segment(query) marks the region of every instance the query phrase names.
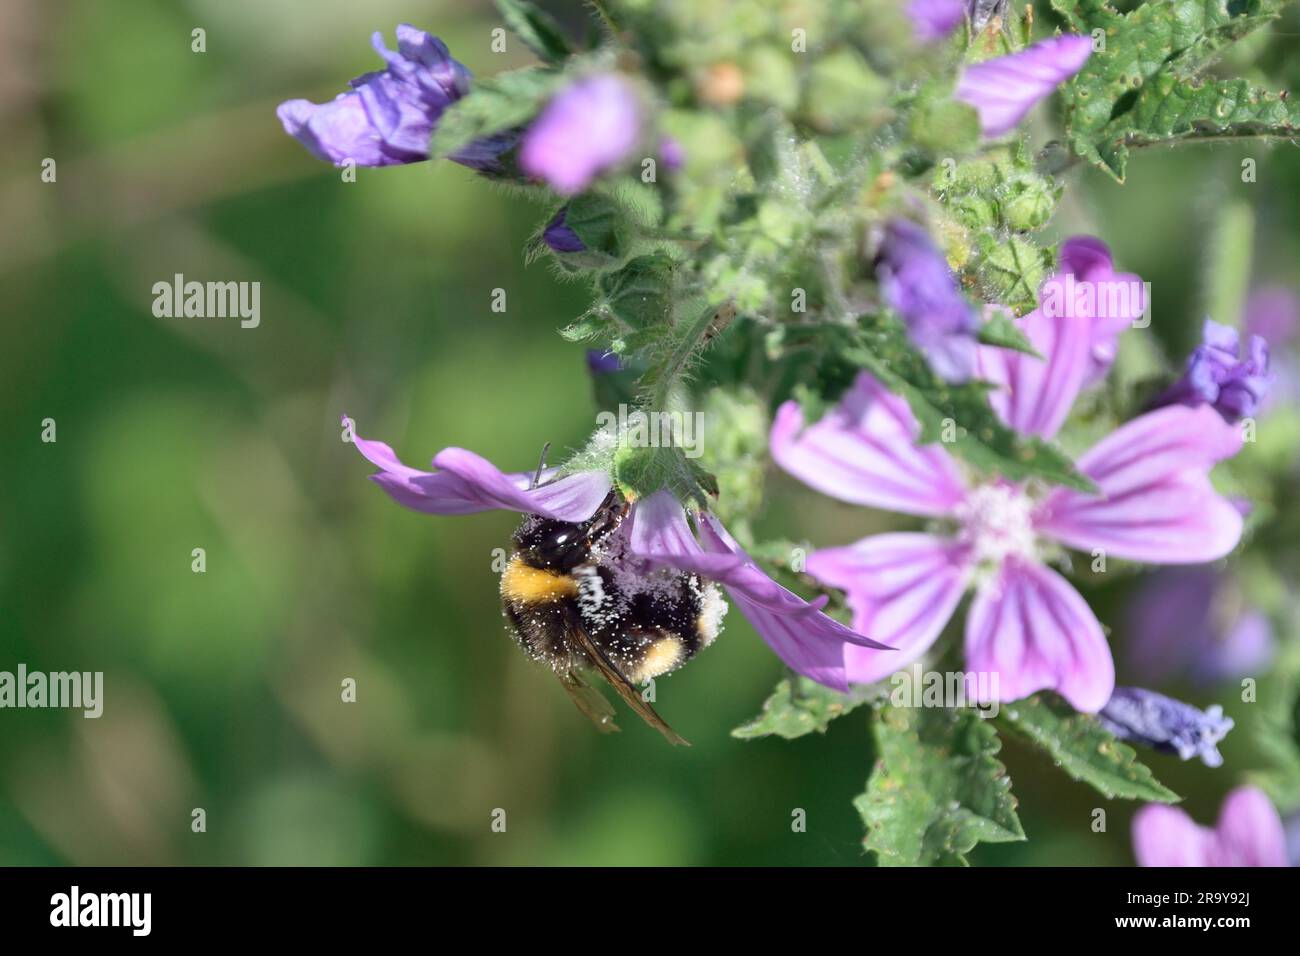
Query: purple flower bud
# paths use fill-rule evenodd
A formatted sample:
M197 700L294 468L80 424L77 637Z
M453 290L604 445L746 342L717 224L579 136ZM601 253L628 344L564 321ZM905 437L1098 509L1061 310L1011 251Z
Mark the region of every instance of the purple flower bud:
M387 63L385 70L369 73L350 81L353 89L322 105L299 99L284 102L276 110L286 132L298 139L315 157L341 166L349 160L360 166L377 167L424 161L429 158L429 139L444 110L469 91L471 73L452 57L442 40L406 24L397 26L398 52L388 50L379 31L372 36L372 46ZM505 134L478 141L451 158L455 161L479 170L497 170L499 156L514 145L514 136Z
M1033 106L1082 69L1092 51L1092 41L1086 36L1062 35L1035 44L1019 52L966 66L953 97L974 107L978 111L983 134L987 137L998 137L1013 130Z
M1198 756L1207 767L1222 766L1223 760L1216 746L1234 726L1232 719L1224 716L1220 706L1214 705L1203 711L1193 706L1142 688L1116 687L1109 701L1097 715L1098 721L1119 739L1137 743L1165 753L1175 754L1184 761Z
M912 20L914 35L918 41L924 43L936 42L949 36L965 15L966 0L911 0L907 7L907 15Z
M926 354L935 372L949 381L962 381L970 377L973 367L979 320L959 288L946 260L923 227L909 220L895 219L888 223L876 263L876 271L886 303L901 315L915 344Z
M615 74L603 74L580 80L559 93L545 108L524 134L519 159L524 172L545 181L559 193L573 195L585 189L596 176L626 159L640 142L643 110L637 94L627 81Z
M1258 334L1250 337L1247 356L1242 357L1237 329L1206 319L1203 332L1203 343L1192 352L1183 375L1157 400L1156 405L1182 404L1190 406L1210 404L1230 423L1255 414L1270 384L1268 344Z
M594 375L609 374L623 370L625 366L619 356L611 351L596 349L589 349L586 353L586 359L589 371Z
M567 206L559 210L543 231L542 239L551 250L560 253L568 253L581 252L587 248L580 238L566 223Z
M666 136L660 140L660 157L665 168L674 171L681 169L685 161L685 152L679 141L672 137Z

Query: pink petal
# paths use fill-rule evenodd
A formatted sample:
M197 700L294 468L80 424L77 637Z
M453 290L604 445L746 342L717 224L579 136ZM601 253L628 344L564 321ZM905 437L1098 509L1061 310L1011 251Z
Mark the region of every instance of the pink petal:
M1052 93L1060 83L1076 74L1084 66L1092 51L1092 40L1084 36L1064 35L1037 43L1019 52L965 67L953 96L977 109L983 133L987 137L998 137L1012 130L1036 103Z
M1280 816L1266 795L1259 788L1244 786L1231 792L1222 805L1215 833L1215 848L1208 865L1221 866L1281 867L1288 866L1285 833Z
M1064 423L1088 373L1091 359L1092 334L1091 319L1069 315L1049 316L1038 309L1015 321L1042 358L1006 349L982 345L977 351L977 375L998 387L990 396L991 405L1007 425L1021 434L1051 439Z
M937 639L956 608L966 587L962 547L953 541L929 534L899 533L872 536L847 547L818 550L807 557L807 572L824 584L844 590L853 613L853 629L871 635L895 649L886 652L853 646L846 649L845 662L847 677L851 683L871 683L882 679L918 659Z
M729 553L708 553L700 546L688 522L683 507L669 491L661 490L635 503L627 520L630 525L629 544L633 553L658 565L667 565L713 579L719 579L744 564L744 559L738 555Z
M780 586L753 563L712 514L699 515L699 542L691 533L683 509L668 491L660 491L635 504L631 516L630 550L655 564L671 566L717 580L770 648L793 670L836 690L847 691L844 663L845 649L852 645L884 647L821 613L826 597L809 602Z
M1077 461L1078 469L1095 483L1101 493L1094 495L1058 488L1042 504L1034 520L1038 530L1082 551L1098 548L1115 557L1164 564L1202 563L1218 559L1236 547L1242 528L1242 517L1236 506L1215 491L1207 475L1215 463L1238 452L1243 440L1238 427L1224 421L1211 405L1191 407L1176 405L1150 411L1113 432Z
M1097 313L1087 317L1091 319L1091 353L1089 366L1084 379L1084 385L1090 385L1103 378L1113 362L1117 352L1119 336L1142 315L1146 307L1145 289L1136 273L1115 273L1109 248L1099 239L1089 236L1071 236L1060 245L1058 279L1069 273L1079 282L1092 283L1096 293ZM1120 287L1142 290L1133 298L1109 294Z
M1208 867L1214 840L1212 832L1194 822L1186 812L1178 808L1156 804L1148 804L1139 810L1133 818L1131 832L1136 860L1139 867Z
M465 449L450 447L439 452L432 461L435 466L461 479L472 487L476 496L493 507L524 512L566 522L582 522L591 517L602 504L612 488L610 477L603 471L579 472L529 488L533 475L529 473L507 475L486 459Z
M505 474L480 456L459 448L445 449L435 457L434 463L441 471L425 472L403 464L390 446L382 442L364 439L354 432L352 443L365 458L382 470L370 477L399 504L428 514L459 515L497 509L514 510L568 522L579 522L591 518L611 489L610 478L603 472L580 472L554 480L555 469L543 472L541 485L530 489L534 472Z
M1114 662L1099 623L1080 594L1057 573L1037 563L1007 561L997 579L977 592L967 619L965 647L967 669L971 672L997 674L999 701L1015 701L1044 688L1055 690L1081 712L1095 712L1106 704L1114 687Z
M890 393L871 375L863 372L836 408L815 424L804 429L802 412L796 402L787 402L779 409L769 438L773 457L782 468L818 491L846 502L912 514L949 515L966 494L960 470L948 453L936 445L920 447L915 442L921 431L905 400Z

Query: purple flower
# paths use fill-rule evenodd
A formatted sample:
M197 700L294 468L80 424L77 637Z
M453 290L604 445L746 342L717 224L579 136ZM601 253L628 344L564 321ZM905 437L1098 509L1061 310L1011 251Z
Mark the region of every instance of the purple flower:
M567 206L560 209L548 224L543 232L542 241L553 251L560 253L584 252L587 248L580 238L566 223Z
M625 367L618 355L611 351L596 349L588 349L586 353L586 359L589 371L594 375L609 374L623 370Z
M524 134L519 158L521 167L528 175L545 180L553 189L565 195L573 195L585 189L597 175L625 160L642 139L643 107L635 91L626 80L615 74L601 74L577 81L554 97Z
M1222 806L1217 824L1213 829L1197 825L1186 812L1174 807L1153 804L1145 806L1135 815L1132 826L1134 851L1139 867L1282 867L1287 865L1285 834L1279 814L1262 791L1253 787L1240 787L1229 793Z
M803 675L838 690L847 690L843 654L847 645L885 649L884 645L864 637L822 613L825 597L809 603L771 580L738 546L714 516L704 511L696 514L694 532L681 505L666 491L632 502L623 526L628 528L628 555L655 567L669 566L720 582L763 639L785 663ZM424 513L458 515L493 509L506 509L576 523L589 519L604 502L613 485L604 470L582 471L559 477L556 468L543 473L543 480L532 488L533 473L504 473L482 457L460 448L445 448L434 457L435 472L423 472L402 464L388 445L354 435L353 442L365 458L382 470L371 476L397 503Z
M672 137L666 136L660 140L660 157L665 167L671 171L680 170L685 163L685 151L679 141Z
M907 7L907 15L912 20L914 35L919 42L929 43L941 40L949 36L966 14L966 0L910 0Z
M935 373L950 381L962 381L969 378L973 367L979 319L961 292L945 258L922 226L907 219L893 219L886 225L884 238L876 260L876 272L885 301L902 317L914 342L926 355Z
M1258 673L1271 662L1277 648L1269 618L1256 610L1236 610L1239 601L1230 577L1210 567L1160 569L1144 582L1127 609L1125 632L1132 635L1128 647L1129 666L1144 679L1155 683L1185 677L1200 685L1208 685Z
M998 137L1013 130L1035 104L1053 92L1060 83L1072 77L1081 70L1092 52L1092 41L1086 36L1063 35L1037 43L1020 52L965 66L954 93L955 98L977 109L984 137Z
M1203 329L1203 343L1192 352L1183 375L1156 402L1157 406L1179 403L1192 406L1204 404L1212 406L1229 422L1237 422L1256 413L1270 383L1268 343L1258 335L1250 336L1247 356L1242 356L1238 333L1234 328L1206 319Z
M1053 543L1132 560L1174 564L1201 563L1220 558L1236 545L1243 527L1240 512L1211 486L1208 474L1214 463L1236 453L1242 443L1240 432L1209 409L1174 406L1140 416L1102 440L1078 460L1078 469L1098 486L1095 495L1065 488L1043 489L999 479L973 483L941 445L918 446L920 427L904 400L865 373L835 410L805 429L799 405L789 401L778 410L771 434L772 454L779 466L815 489L846 502L950 521L953 534L897 533L874 535L849 546L819 550L808 556L806 570L824 584L846 591L855 630L872 634L897 650L888 655L857 647L847 648L847 671L850 682L875 682L922 656L938 638L969 585L976 590L964 631L967 669L998 674L997 699L1010 702L1044 688L1056 690L1080 711L1096 712L1111 698L1114 666L1100 623L1076 590L1045 563ZM995 410L1018 433L1050 439L1061 426L1085 378L1092 354L1088 321L1034 312L1016 321L1042 357L981 346L976 360L983 377L1003 388L991 396Z
M1175 754L1184 761L1198 756L1207 767L1220 767L1224 761L1216 746L1234 726L1232 719L1225 717L1220 706L1214 705L1203 711L1193 706L1146 689L1116 687L1110 699L1097 715L1100 723L1119 739L1140 744L1165 753Z
M1120 334L1142 316L1146 308L1146 291L1141 279L1136 274L1115 272L1109 248L1099 239L1089 236L1074 236L1065 240L1060 246L1059 271L1040 288L1040 309L1049 313L1060 313L1087 320L1090 324L1090 361L1084 384L1091 384L1103 378L1115 359Z
M351 81L353 89L322 105L299 99L284 102L276 110L286 132L298 139L317 158L340 165L348 161L370 167L406 164L429 159L429 139L444 110L468 91L472 74L452 57L442 40L404 23L397 26L398 52L388 50L379 31L372 36L372 45L387 64L384 70L366 74ZM455 161L479 170L496 168L499 155L513 145L513 137L505 134L476 142L451 158Z

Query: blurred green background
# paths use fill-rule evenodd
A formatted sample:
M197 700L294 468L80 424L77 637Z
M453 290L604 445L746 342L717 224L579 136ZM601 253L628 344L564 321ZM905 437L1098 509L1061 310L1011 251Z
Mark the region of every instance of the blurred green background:
M561 449L580 445L595 423L582 351L554 333L585 307L585 291L523 261L522 246L542 212L449 162L364 171L350 184L283 134L273 110L284 98L331 98L350 77L378 66L368 35L406 21L436 33L479 75L529 62L518 43L502 56L488 49L497 14L487 2L294 0L6 0L0 11L0 296L5 329L0 354L0 669L105 671L105 714L96 721L65 711L0 710L0 864L859 864L865 861L852 797L862 789L873 756L861 714L803 741L738 742L728 730L756 712L783 669L736 612L719 644L659 687L658 708L695 746L675 750L629 715L613 738L594 734L545 670L529 663L503 631L491 552L506 545L515 521L503 513L439 520L397 508L364 477L372 470L340 436L340 412L419 466L444 445L469 446L511 470L531 467L544 440ZM1081 173L1055 224L1062 234L1092 230L1112 244L1119 266L1154 282L1157 332L1176 354L1197 335L1207 296L1207 229L1225 203L1247 202L1257 215L1254 280L1289 280L1300 255L1300 150L1256 145L1206 147L1134 157L1127 186ZM976 863L1130 863L1126 804L1112 803L1107 834L1090 831L1093 791L1065 779L1037 754L1006 747L1029 843L977 849ZM241 330L236 319L155 319L151 286L173 277L261 281L261 327ZM774 475L763 531L838 545L888 519L832 503ZM1150 763L1200 820L1210 819L1251 744L1240 732L1223 746L1229 768L1216 773L1152 755ZM1103 621L1114 617L1128 582L1088 592ZM1240 182L1241 157L1258 159L1257 183ZM340 681L356 678L358 702L341 702ZM490 311L491 289L507 289L507 312ZM43 158L57 160L57 182L40 181ZM207 832L190 832L194 807L206 809ZM39 440L44 418L57 421L57 443ZM192 548L206 549L206 573L191 572ZM206 53L190 52L193 28L206 30ZM807 811L807 833L791 832L793 809ZM493 809L506 809L507 832L491 831Z

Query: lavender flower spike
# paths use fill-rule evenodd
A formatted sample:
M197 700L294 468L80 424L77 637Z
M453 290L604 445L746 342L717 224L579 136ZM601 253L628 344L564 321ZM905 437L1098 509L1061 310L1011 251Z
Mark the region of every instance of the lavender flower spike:
M926 355L936 373L950 381L963 381L970 377L974 363L978 318L961 292L945 258L922 226L907 219L894 219L888 223L876 263L876 270L884 298L902 317L914 342Z
M300 98L282 103L276 110L286 132L298 139L316 157L339 166L350 161L360 166L375 167L412 163L429 159L429 139L444 110L468 92L471 78L469 70L452 58L443 41L406 23L397 27L398 52L388 51L379 32L372 35L373 48L387 63L385 70L368 73L351 81L352 89L321 105ZM514 144L510 137L493 137L470 145L452 160L479 170L496 169L498 156Z
M1157 405L1182 404L1194 406L1201 404L1210 404L1230 423L1255 415L1270 384L1268 344L1259 335L1250 336L1247 356L1242 357L1238 333L1235 329L1206 319L1203 331L1203 343L1192 352L1183 376L1157 401Z
M1220 706L1214 705L1203 711L1193 706L1148 690L1138 688L1116 687L1109 701L1098 714L1098 721L1118 738L1150 747L1161 752L1175 754L1184 761L1198 756L1207 767L1220 767L1224 761L1216 746L1234 726L1232 719L1224 716Z
M1262 790L1247 786L1230 792L1222 805L1216 826L1212 829L1196 824L1186 812L1178 808L1155 804L1145 806L1135 815L1132 826L1134 851L1139 867L1283 867L1287 865L1285 830L1278 813Z
M524 134L519 159L521 168L529 175L544 180L560 194L572 195L583 191L596 176L626 159L642 140L643 109L637 94L628 81L615 74L602 74L579 80L558 94L547 106Z
M972 106L978 111L984 137L996 138L1013 130L1033 106L1053 92L1060 83L1071 78L1082 69L1092 52L1092 40L1086 36L1064 35L1037 43L1020 52L970 65L965 68L954 93L955 98Z

